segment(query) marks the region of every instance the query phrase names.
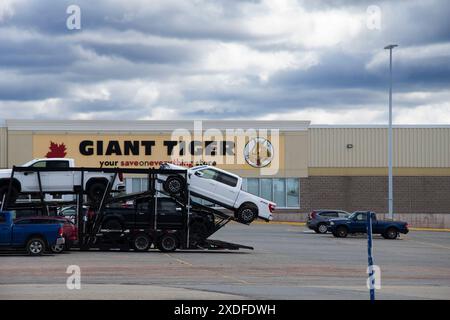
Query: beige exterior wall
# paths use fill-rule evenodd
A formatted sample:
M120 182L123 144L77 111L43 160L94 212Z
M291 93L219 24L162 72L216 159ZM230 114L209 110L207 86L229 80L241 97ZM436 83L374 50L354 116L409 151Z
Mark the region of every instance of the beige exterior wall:
M310 153L309 168L387 168L387 128L313 128L309 128ZM393 133L394 142L393 146L394 150L393 165L399 168L450 168L450 127L434 128L422 128L394 128ZM354 148L347 148L347 144L352 144Z
M308 124L303 122L294 123L290 122L282 123L277 123L283 143L280 152L280 170L276 176L281 177L302 177L322 175L336 176L375 175L387 175L387 127L318 127L313 126L308 129ZM7 121L8 129L0 126L0 167L4 167L21 164L37 156L43 156L47 150L47 146L35 150L34 137L44 135L55 137L90 134L94 137L117 135L131 138L138 135L150 135L167 134L167 127L153 128L160 122L150 123L145 127L137 129L136 124L120 122L123 127L119 130L91 130L97 127L97 122L66 122L67 130L63 130L52 123L29 122ZM450 125L440 127L410 127L394 128L394 175L450 176ZM258 172L242 168L233 168L233 171L245 177L258 177ZM176 127L177 123L173 122L166 125ZM352 144L354 148L348 149L346 144ZM99 122L99 127L107 125L103 122ZM300 130L294 130L301 125L305 126ZM229 123L220 122L223 127ZM213 124L205 123L205 127ZM253 123L247 121L247 126ZM133 131L123 131L128 128Z
M12 167L14 165L20 165L32 159L33 159L33 136L31 131L8 131L8 167Z
M8 152L7 148L8 144L7 132L7 128L3 127L0 127L0 168L6 168L8 164L7 163L7 156Z
M65 143L67 153L66 157L75 158L78 165L83 166L99 166L99 160L152 160L162 160L167 161L164 156L156 154L162 149L154 147L154 159L150 157L128 156L124 157L106 156L84 156L79 153L78 148L81 139L100 140L147 139L159 139L158 137L169 137L171 131L179 127L189 127L190 122L179 122L175 121L166 123L157 121L153 122L124 122L112 123L120 127L113 131L113 127L109 122L67 121L62 124L58 122L10 120L7 122L9 130L8 166L23 164L31 159L44 156L49 150L50 141L58 144ZM275 145L275 141L271 141L274 146L279 169L272 177L307 177L308 173L309 146L308 129L309 122L301 121L290 121L277 123L271 122L252 122L238 123L225 121L216 123L204 120L204 130L217 125L221 129L230 127L242 128L246 130L254 125L256 129L263 128L270 129L279 129L279 150ZM256 169L245 163L238 165L217 165L245 177L261 177L263 170ZM272 134L269 130L268 140L274 140ZM235 150L240 156L244 150ZM66 130L61 130L64 123ZM270 166L275 165L274 159ZM160 140L156 145L161 145Z

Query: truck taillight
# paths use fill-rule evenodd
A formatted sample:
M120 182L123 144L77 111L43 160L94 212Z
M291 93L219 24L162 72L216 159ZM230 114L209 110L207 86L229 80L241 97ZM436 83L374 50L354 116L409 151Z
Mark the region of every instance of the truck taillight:
M119 177L120 182L123 182L123 172L119 172L118 175L118 179Z
M269 210L272 214L273 213L275 209L275 205L270 203L268 206L269 206Z
M61 238L63 235L63 227L60 227L58 230L58 234Z

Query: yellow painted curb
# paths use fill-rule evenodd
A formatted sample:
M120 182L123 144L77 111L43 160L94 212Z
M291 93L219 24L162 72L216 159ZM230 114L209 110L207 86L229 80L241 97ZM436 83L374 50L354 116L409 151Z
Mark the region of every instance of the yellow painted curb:
M254 224L274 224L285 225L300 226L304 226L307 224L304 222L297 222L279 221L272 221L268 222L262 221L255 221L251 223Z
M268 222L260 221L255 221L251 224L263 224L261 225L268 224L286 225L297 226L304 226L307 224L304 222L298 222L278 221L272 221ZM414 227L410 227L409 230L412 231L423 231L442 232L450 232L450 228L426 228Z
M450 232L450 229L446 228L426 228L414 227L410 227L409 230L416 231L426 231L443 232Z

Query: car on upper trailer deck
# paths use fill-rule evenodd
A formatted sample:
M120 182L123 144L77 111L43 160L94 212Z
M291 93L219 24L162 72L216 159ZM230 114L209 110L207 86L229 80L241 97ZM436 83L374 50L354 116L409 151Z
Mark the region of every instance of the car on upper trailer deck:
M202 165L187 169L189 189L192 195L199 197L233 211L237 220L243 223L249 224L257 218L260 218L266 221L271 221L273 218L272 214L277 204L242 190L242 178L239 176L216 167L206 165ZM171 194L177 194L182 193L186 185L185 179L179 174L159 174L158 179L162 184L164 190ZM162 165L160 169L171 169L186 170L186 168L167 163Z

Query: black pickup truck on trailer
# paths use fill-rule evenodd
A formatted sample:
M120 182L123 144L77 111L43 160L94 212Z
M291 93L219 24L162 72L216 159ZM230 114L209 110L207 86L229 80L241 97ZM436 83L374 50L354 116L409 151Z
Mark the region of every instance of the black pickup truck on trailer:
M223 249L236 250L241 248L254 249L250 247L208 238L230 221L237 221L233 216L192 201L188 184L185 185L182 193L178 195L166 193L159 184L157 176L163 174L178 174L187 178L187 170L165 169L85 168L67 168L13 167L11 171L10 183L1 200L0 209L5 210L11 207L19 205L13 192L13 181L15 174L23 172L35 172L37 188L40 201L31 201L27 203L19 203L23 207L34 207L40 205L44 213L50 214L49 209L53 206L76 208L75 220L78 226L79 249L87 251L91 248L108 249L118 248L122 250L128 250L132 248L137 251L145 251L153 247L165 252L180 249ZM41 173L46 172L64 172L69 170L80 174L79 184L74 185L72 190L63 190L60 194L74 194L73 201L45 201L47 192L43 187ZM147 179L147 190L139 193L113 196L114 181L120 176L125 174L142 175ZM84 180L88 173L100 172L111 176L102 194L95 198L86 197L86 193ZM20 195L27 195L27 191L21 190ZM52 193L59 193L59 190L53 190Z

